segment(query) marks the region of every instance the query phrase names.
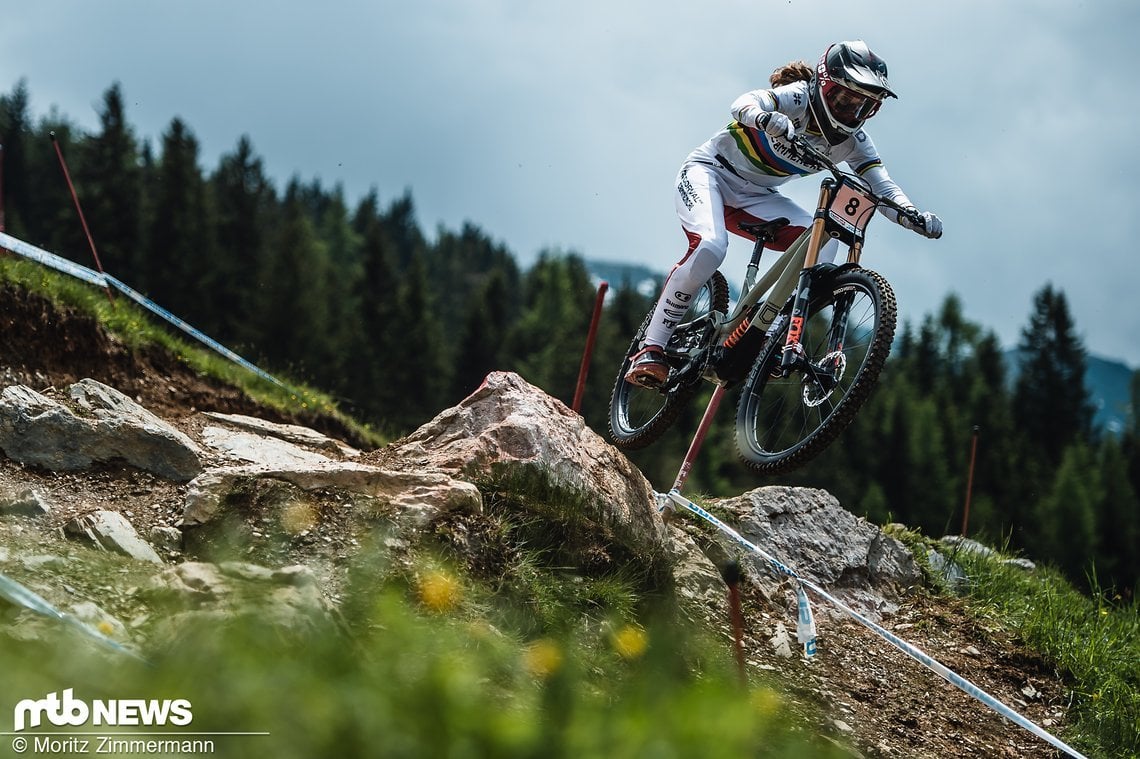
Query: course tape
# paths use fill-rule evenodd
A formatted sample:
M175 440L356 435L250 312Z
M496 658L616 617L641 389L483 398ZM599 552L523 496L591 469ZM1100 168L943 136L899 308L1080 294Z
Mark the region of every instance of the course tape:
M106 287L104 275L75 263L4 233L0 232L0 248L5 249L24 257L82 280L100 287Z
M282 382L211 338L115 278L110 275L104 275L109 284L132 300L156 314L225 357L254 373L258 376L279 386L288 389L286 385Z
M18 582L0 572L0 596L15 604L68 625L94 640L103 646L117 652L126 654L140 660L146 660L133 651L103 634L72 615L59 610L37 594Z
M800 577L790 568L777 560L707 511L683 496L678 490L674 489L661 498L661 502L671 501L706 521L744 547L762 557L780 573L796 580L841 610L900 650L967 694L1024 729L1077 759L1088 759L1085 756L980 688L951 670L921 650L855 611L811 581ZM800 618L803 618L806 599L798 597Z
M43 265L103 288L112 287L143 307L170 323L216 352L260 377L285 389L289 389L287 385L227 348L112 276L92 270L6 234L0 231L0 249L5 249Z

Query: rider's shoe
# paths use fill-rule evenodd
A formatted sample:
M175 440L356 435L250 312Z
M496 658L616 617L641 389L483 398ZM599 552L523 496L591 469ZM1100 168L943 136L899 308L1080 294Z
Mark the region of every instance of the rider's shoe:
M655 389L664 383L669 374L669 366L664 352L661 347L654 345L647 345L632 357L629 369L624 378L626 382L648 388Z

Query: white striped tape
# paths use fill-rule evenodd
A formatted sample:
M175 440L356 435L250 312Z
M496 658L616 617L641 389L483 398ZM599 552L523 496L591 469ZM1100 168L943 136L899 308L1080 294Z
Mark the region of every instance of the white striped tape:
M227 348L112 276L92 270L4 233L0 233L0 248L9 250L21 256L100 287L113 287L141 306L154 313L221 355L268 381L288 390L287 385Z
M37 594L18 582L0 573L0 597L42 615L64 623L76 629L105 647L141 660L145 661L140 655L98 631L74 616L58 609Z
M974 684L951 670L915 646L900 638L852 609L811 581L800 577L793 570L764 551L707 511L683 496L678 490L673 489L663 498L659 496L659 502L664 504L670 501L680 506L708 522L742 546L762 557L779 572L799 581L801 586L798 592L805 586L841 610L903 652L940 676L953 685L1019 726L1077 759L1087 759L1085 756ZM807 604L805 595L799 604L801 622ZM810 606L807 613L810 618Z

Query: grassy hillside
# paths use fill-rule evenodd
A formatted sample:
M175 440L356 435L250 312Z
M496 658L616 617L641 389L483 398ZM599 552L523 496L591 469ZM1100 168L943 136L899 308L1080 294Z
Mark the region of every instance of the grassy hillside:
M742 685L727 643L719 634L681 621L661 580L634 563L597 563L598 545L567 540L574 504L538 484L481 484L489 509L485 520L456 530L437 524L432 549L394 563L381 533L357 555L337 624L289 632L254 617L187 627L175 648L151 653L149 665L125 660L63 638L0 636L0 662L7 692L39 698L63 681L92 699L127 694L190 699L203 730L268 732L276 756L695 756L849 756L832 721L788 679L760 668ZM1071 685L1072 724L1064 736L1093 756L1136 756L1140 751L1140 620L1132 601L1084 597L1052 570L1025 574L994 558L959 557L973 578L964 589L968 612L986 628L1006 630L1049 662ZM156 327L127 305L110 306L104 295L17 262L0 259L0 278L9 288L98 319L135 358L158 345L199 381L247 388L257 408L303 422L325 415L365 437L369 432L337 412L332 401L313 390L281 394ZM85 581L92 588L131 588L129 563L104 555ZM257 753L257 735L220 742L216 754L241 756ZM38 549L21 530L4 530L0 555ZM28 354L8 372L52 378L39 355ZM930 576L931 604L958 602L935 576ZM18 608L0 604L0 618L19 629ZM915 636L937 628L937 622L921 620L911 628ZM929 545L913 533L907 539L921 557ZM20 314L12 296L0 308L3 317ZM44 575L22 564L28 583Z

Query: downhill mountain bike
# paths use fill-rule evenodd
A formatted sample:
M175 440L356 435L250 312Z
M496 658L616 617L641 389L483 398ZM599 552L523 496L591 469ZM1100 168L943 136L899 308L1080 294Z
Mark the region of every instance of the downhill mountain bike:
M863 179L842 169L799 136L793 142L802 157L829 173L821 183L814 222L780 257L762 277L757 278L761 253L788 219L739 225L756 240L738 301L729 310L729 287L719 270L697 291L665 349L671 373L658 388L646 388L626 382L624 377L643 340L652 310L636 334L619 370L610 400L610 427L615 446L625 450L641 449L659 439L706 380L730 388L741 386L736 415L736 445L741 458L749 467L766 474L785 473L811 460L849 425L873 388L889 353L897 321L897 305L890 285L880 274L860 266L866 227L878 207L888 206L918 226L923 221L916 211L874 194ZM818 263L819 250L828 237L848 245L848 257L844 263Z

